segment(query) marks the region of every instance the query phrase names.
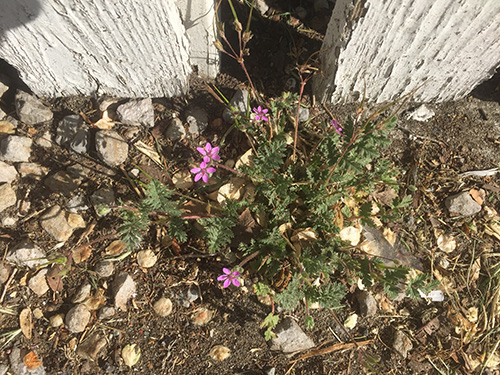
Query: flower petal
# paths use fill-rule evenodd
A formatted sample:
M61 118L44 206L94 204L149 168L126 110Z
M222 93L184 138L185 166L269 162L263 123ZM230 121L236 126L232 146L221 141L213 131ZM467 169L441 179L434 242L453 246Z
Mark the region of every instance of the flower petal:
M234 278L231 280L234 286L235 285L237 287L239 287L241 285L240 281L236 278Z
M197 151L201 153L202 155L206 155L207 153L205 149L200 147L197 147Z
M224 274L225 275L222 275L218 276L217 280L219 281L223 281L227 279L229 276Z
M203 162L207 163L207 165L210 161L210 157L208 156L204 156L203 158Z
M206 174L203 174L202 178L203 182L207 183L209 178L208 175L209 174L204 173Z
M236 271L233 271L231 274L231 276L236 277L240 276L240 272Z
M231 275L231 270L227 268L223 268L222 270L224 274L229 275Z
M258 115L256 115L255 118L256 121L260 121L261 119L262 118Z
M257 108L258 112L261 113L262 111L262 107L259 105Z
M201 171L200 173L196 174L194 180L196 182L200 180L202 178L203 174Z
M264 114L266 114L268 111L268 109L263 109L262 112Z
M203 160L200 164L200 168L202 169L206 169L207 165L208 164L204 161Z
M231 280L232 279L228 278L224 281L223 287L226 288L231 284Z
M212 174L210 173L215 173L216 171L216 169L212 167L208 167L206 170L207 173Z
M212 147L210 143L208 141L207 144L205 145L205 149L209 154L212 149Z
M262 120L266 121L266 122L270 120L265 116L262 116Z
M217 154L219 152L220 148L221 147L216 146L218 147L214 147L211 152L213 154Z
M215 160L220 160L220 156L216 154L212 156L212 159Z
M197 173L201 171L202 170L198 167L194 168L189 171L192 173Z

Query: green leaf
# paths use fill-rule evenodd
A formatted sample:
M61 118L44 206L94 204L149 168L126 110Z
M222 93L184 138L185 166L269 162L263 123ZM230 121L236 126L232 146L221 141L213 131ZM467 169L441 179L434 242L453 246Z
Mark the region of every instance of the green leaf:
M313 316L307 315L305 317L305 328L311 330L309 329L313 329L315 324Z

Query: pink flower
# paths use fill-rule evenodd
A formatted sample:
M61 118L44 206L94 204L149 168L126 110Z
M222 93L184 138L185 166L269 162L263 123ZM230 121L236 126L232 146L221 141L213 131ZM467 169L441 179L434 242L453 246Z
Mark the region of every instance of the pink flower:
M265 121L269 121L268 117L266 117L266 115L268 111L269 110L264 108L264 109L260 106L256 107L258 108L253 108L253 112L257 115L255 115L255 120L258 121L262 120Z
M343 128L338 124L337 120L332 120L331 122L337 134L339 134L341 136L345 136L344 131L343 133Z
M199 167L191 169L190 172L196 174L194 178L195 183L201 179L203 180L203 182L207 183L209 178L209 174L215 173L216 169L212 167L208 167L206 162L202 161Z
M200 147L197 147L197 151L204 155L203 160L205 163L209 163L211 159L212 160L218 160L221 158L218 154L220 148L218 147L212 147L212 145L211 144L207 142L204 148Z
M231 270L227 268L223 268L223 272L224 274L219 276L217 279L219 281L224 281L223 287L225 288L229 287L231 283L238 288L241 284L239 280L238 281L238 276L240 276L240 272L236 271L231 271Z

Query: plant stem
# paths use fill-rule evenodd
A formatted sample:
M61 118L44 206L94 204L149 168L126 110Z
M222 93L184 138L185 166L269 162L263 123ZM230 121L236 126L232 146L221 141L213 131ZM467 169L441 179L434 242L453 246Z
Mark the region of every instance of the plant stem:
M261 251L259 250L255 252L246 257L240 262L238 266L241 267L242 267L251 260L261 253Z

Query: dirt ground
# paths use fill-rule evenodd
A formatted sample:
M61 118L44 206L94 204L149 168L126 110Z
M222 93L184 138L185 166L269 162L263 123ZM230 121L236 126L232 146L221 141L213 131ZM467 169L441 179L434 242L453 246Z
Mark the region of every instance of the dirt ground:
M41 298L29 292L25 279L33 273L25 268L19 270L6 291L6 296L0 307L13 309L14 315L0 313L0 334L20 327L18 313L25 308L40 309L43 316L33 320L33 336L29 340L21 334L8 346L0 351L0 363L8 363L13 346L38 353L47 374L266 374L272 368L280 375L387 373L392 374L499 374L500 358L495 353L500 342L498 319L500 232L496 236L492 226L499 218L493 212L500 212L500 185L496 176L464 177L459 173L500 167L500 96L497 75L466 98L453 103L427 104L436 114L425 123L407 118L420 103L408 103L401 111L397 127L391 134L392 145L384 152L401 171L401 186L414 185L417 190L401 189L404 194L412 194L413 200L404 221L397 223L385 223L423 264L424 270L440 281L446 298L442 303L408 299L388 301L378 289L373 291L379 300L379 312L373 317L360 317L353 330L347 331L340 325L351 313L361 313L353 295L348 293L341 311L311 310L316 325L308 334L324 353L312 352L311 358L302 358L300 353L291 358L270 350L259 325L272 309L259 301L252 288L258 277L246 272L244 288L223 289L216 279L222 268L235 261L226 254L207 254L202 243L193 237L179 248L161 245L161 228L151 228L145 244L158 255L159 261L150 269L140 268L134 255L119 262L117 269L133 275L138 291L127 311L118 313L110 320L100 321L94 312L88 328L83 334L72 334L63 327L51 328L48 318L56 313L67 312L78 287L87 282L106 291L109 298L109 280L96 280L93 269L113 239L99 240L112 233L121 220L114 213L100 219L91 208L83 214L86 223L96 223L91 232L77 231L60 251L69 252L93 240L88 259L72 266L64 279L64 288L59 292L51 291ZM258 90L268 97L281 95L292 75L289 53L294 46L304 46L304 56L319 49L328 14L311 11L302 22L292 12L302 2L296 1L286 6L277 2L275 16L266 19L256 16L248 66ZM150 145L160 145L167 166L161 168L132 147L125 171L137 166L169 185L173 171L186 167L194 155L195 141L170 142L162 133L173 113L183 117L187 105L202 105L210 114L209 127L201 139L212 140L228 129L220 119L224 107L204 90L202 82L193 78L191 92L184 98L155 100L156 126L151 132L143 131L137 138ZM121 169L111 170L99 162L96 155L80 156L55 146L51 152L35 147L33 160L54 172L73 164L85 165L91 171L80 187L80 191L94 191L102 186L111 186L122 201L137 200L137 195ZM0 255L22 238L30 238L49 253L56 244L39 225L38 218L46 207L67 202L65 197L48 192L41 180L35 180L18 187L18 195L32 204L16 228L0 228ZM444 199L458 192L471 189L484 191L483 211L474 217L452 217L445 208ZM91 122L98 120L96 100L81 97L52 100L51 105L56 114L54 123L69 113L84 113ZM227 68L215 82L228 97L245 81L237 66L224 60ZM75 353L75 345L99 331L107 343L94 360L85 359ZM131 369L124 364L121 355L123 345L137 343L142 352L140 361ZM174 301L174 312L164 319L153 312L152 304L163 295ZM436 235L437 225L456 240L456 249L449 253L439 251ZM396 330L410 338L412 348L405 359L392 348ZM221 152L221 157L236 159L244 150L235 135ZM223 361L213 360L208 353L216 344L231 348L231 355ZM204 326L193 325L192 317L203 308L213 311L213 318ZM342 122L356 106L330 106L330 112ZM329 114L318 104L311 112L317 122L330 120ZM335 344L372 339L366 346L340 349ZM198 291L201 298L184 306L181 299L190 290ZM304 326L303 310L282 312L282 316L291 316ZM22 130L34 137L46 130L22 125ZM13 103L7 100L1 105L8 113L13 113ZM304 102L313 102L308 91ZM48 129L54 134L55 125Z

